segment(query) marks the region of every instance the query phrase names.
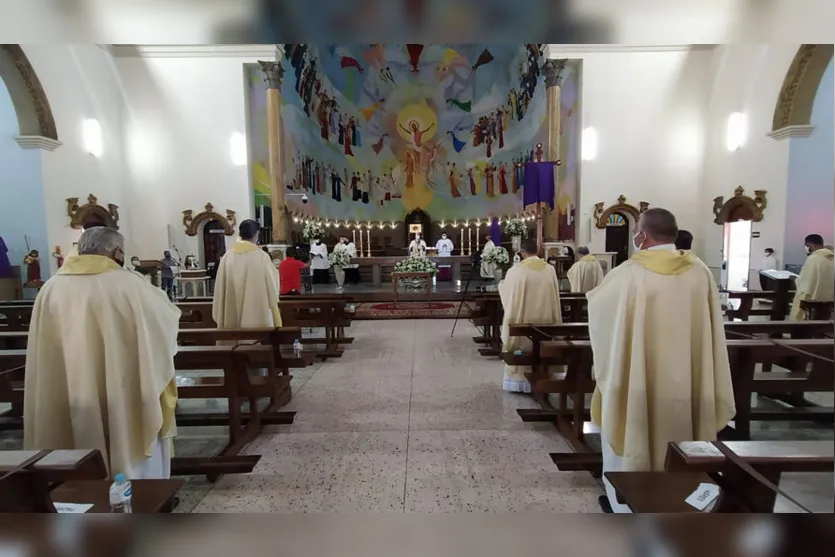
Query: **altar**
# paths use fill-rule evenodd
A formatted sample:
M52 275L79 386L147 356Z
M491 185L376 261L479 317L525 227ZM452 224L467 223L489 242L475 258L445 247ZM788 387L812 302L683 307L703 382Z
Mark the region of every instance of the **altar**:
M384 282L389 282L395 265L405 258L401 257L359 257L351 259L351 263L359 265L360 273L363 281L371 282L375 286L382 286ZM452 267L452 278L453 284L466 278L471 266L471 256L446 256L444 257L430 256L426 258L438 265L448 265Z

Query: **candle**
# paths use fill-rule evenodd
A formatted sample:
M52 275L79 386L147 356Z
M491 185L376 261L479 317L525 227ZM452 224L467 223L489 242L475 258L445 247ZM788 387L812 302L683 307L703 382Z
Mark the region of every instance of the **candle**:
M472 229L468 227L468 255L472 255Z
M466 255L465 250L465 244L464 229L462 226L461 233L460 247L461 255Z
M356 244L356 230L352 230L352 238L354 243Z
M476 250L478 250L480 245L479 240L480 225L477 225L476 230Z
M367 257L371 257L371 247L370 249L371 243L371 234L370 227L367 231Z

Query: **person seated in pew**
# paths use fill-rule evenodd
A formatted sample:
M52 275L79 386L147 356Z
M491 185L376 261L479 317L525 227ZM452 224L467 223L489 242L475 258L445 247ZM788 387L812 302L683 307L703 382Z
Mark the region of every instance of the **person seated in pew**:
M95 227L84 232L79 241L79 255L68 258L57 274L47 281L35 300L29 332L25 373L24 440L26 449L100 449L112 476L120 472L132 479L170 478L171 443L176 433L174 416L177 398L173 358L176 353L180 311L160 289L152 288L138 275L124 268L124 239L118 231L104 227Z
M278 269L280 280L280 295L297 295L301 294L302 284L302 279L301 275L302 269L309 267L309 263L303 262L297 258L297 252L295 247L289 246L286 250L285 257L279 265Z
M709 268L690 251L677 250L674 243L678 232L675 217L668 210L653 208L641 214L634 239L635 253L631 259L610 271L601 285L588 294L589 333L593 352L596 388L592 401L592 421L601 428L603 471L663 471L668 442L682 441L712 441L735 414L731 376L718 289ZM612 485L604 479L607 496L601 497L601 506L608 512L629 512L627 506L618 503Z
M805 239L805 246L808 256L795 283L796 291L790 315L792 320L805 320L805 312L800 306L800 301L835 301L835 260L833 251L825 248L823 238L817 234L810 234Z
M584 246L580 246L577 250L580 259L571 266L567 273L571 288L571 292L581 293L585 293L597 287L603 280L604 276L602 268L599 262L595 256L591 255L589 249Z
M509 337L510 325L520 323L546 324L561 323L561 309L558 280L554 267L538 257L538 251L536 239L528 238L522 241L521 248L522 262L508 270L505 279L500 283L498 288L504 312L501 334L504 352L514 352L518 350L529 353L532 348L531 341L524 337ZM530 366L505 366L503 389L512 392L531 393L531 386L524 374L531 371Z
M279 292L279 273L268 254L259 249L258 243L260 232L260 225L251 218L241 222L239 229L240 239L220 260L214 291L212 314L217 327L221 329L267 327L281 327L282 321L278 306Z

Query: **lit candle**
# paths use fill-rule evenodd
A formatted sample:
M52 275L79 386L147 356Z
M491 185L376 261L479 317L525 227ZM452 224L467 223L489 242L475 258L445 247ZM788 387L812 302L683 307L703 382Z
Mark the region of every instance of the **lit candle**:
M356 230L352 230L352 235L353 241L356 245Z
M460 245L461 255L465 255L465 242L464 229L462 226L461 233L461 238Z
M472 228L468 228L468 255L472 255Z
M479 240L480 225L477 225L476 230L476 240L475 244L476 244L477 251L480 245Z
M371 257L371 251L370 247L371 243L371 234L370 227L367 231L367 257Z

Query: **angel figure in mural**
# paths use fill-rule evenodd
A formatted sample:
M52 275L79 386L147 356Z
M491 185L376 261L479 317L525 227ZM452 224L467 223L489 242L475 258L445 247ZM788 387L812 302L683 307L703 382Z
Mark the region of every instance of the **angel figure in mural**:
M408 129L400 125L401 130L410 135L412 139L413 144L416 149L421 149L423 135L434 127L434 122L421 131L418 122L415 120L410 120Z
M500 194L508 194L508 186L506 176L507 172L506 163L502 161L499 165L498 169L499 185L499 190Z
M448 175L449 179L450 191L452 198L460 198L461 194L459 190L459 174L456 167L456 165L453 161L453 163L448 163L449 171Z

